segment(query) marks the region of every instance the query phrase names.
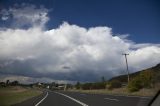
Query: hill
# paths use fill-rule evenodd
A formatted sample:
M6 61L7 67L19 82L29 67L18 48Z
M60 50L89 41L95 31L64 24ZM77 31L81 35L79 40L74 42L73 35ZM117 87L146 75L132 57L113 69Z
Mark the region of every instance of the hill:
M147 72L145 71L152 72L154 74L154 78L155 82L160 82L160 63L156 65L156 66L143 70L133 73L130 74L130 79L132 79L137 76L142 72ZM121 76L114 77L109 80L110 81L117 80L123 83L127 83L127 75L119 75Z

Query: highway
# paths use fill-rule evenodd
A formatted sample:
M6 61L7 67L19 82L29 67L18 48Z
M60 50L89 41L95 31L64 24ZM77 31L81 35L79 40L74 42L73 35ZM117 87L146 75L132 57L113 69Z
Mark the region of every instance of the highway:
M98 94L91 94L81 93L73 92L55 91L48 91L50 90L46 91L41 95L28 100L18 104L14 105L15 106L147 106L147 105L151 99L151 97L147 97L129 96L112 95Z

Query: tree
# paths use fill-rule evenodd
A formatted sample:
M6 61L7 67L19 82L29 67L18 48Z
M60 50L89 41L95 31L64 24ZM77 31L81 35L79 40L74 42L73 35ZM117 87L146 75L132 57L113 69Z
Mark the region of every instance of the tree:
M81 86L80 82L77 82L75 86L76 89L80 89L81 87Z
M18 81L14 81L12 82L11 83L12 86L16 86L20 83Z
M6 82L6 85L9 85L10 81L8 79Z
M101 78L102 82L105 82L105 79L103 75Z

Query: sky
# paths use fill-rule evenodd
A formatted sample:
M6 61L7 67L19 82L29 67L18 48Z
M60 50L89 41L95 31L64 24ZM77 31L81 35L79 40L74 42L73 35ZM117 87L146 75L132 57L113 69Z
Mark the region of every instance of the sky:
M160 2L157 0L87 0L42 0L38 1L28 0L1 0L0 3L0 80L4 81L7 79L14 80L18 80L24 83L30 83L39 81L46 82L50 82L54 81L61 82L73 82L79 81L83 82L94 81L100 81L102 76L108 79L119 75L126 74L126 68L123 53L129 53L128 60L130 73L138 71L155 65L160 63L160 11Z

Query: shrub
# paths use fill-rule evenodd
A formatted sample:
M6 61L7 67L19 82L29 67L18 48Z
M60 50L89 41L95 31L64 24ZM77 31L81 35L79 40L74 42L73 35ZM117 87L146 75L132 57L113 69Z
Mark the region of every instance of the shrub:
M93 89L92 88L92 83L86 83L82 85L82 89L85 90Z
M153 83L154 83L153 78L153 72L149 71L142 71L141 73L130 81L128 85L128 90L131 92L137 91L141 89L142 88L148 88L152 87Z
M113 80L109 82L108 82L106 86L108 89L119 88L122 86L121 82L117 80Z
M106 83L104 82L96 82L98 83L93 83L92 85L92 89L105 89Z
M80 89L81 87L81 86L80 82L77 82L75 86L76 89Z
M98 89L105 89L106 83L104 82L97 82L95 83L86 83L82 84L82 89L85 90Z
M131 92L133 92L137 91L142 88L142 82L140 78L138 77L135 78L129 82L128 86L128 90Z
M140 78L142 87L149 88L150 88L153 82L153 72L149 71L142 71L139 76Z

